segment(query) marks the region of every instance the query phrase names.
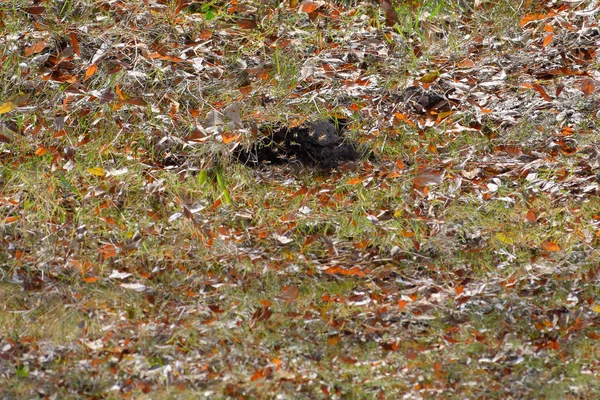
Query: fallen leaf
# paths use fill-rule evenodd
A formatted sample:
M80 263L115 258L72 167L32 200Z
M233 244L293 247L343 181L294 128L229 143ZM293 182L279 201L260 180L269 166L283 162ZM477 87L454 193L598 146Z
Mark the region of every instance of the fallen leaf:
M40 40L25 49L25 56L28 57L32 55L40 52L45 49L45 48L47 44L46 40Z
M414 187L419 188L423 188L429 185L434 184L438 184L442 182L444 174L444 170L438 170L436 171L431 171L423 172L419 174L414 178L413 183Z
M406 122L407 123L413 127L416 128L415 124L411 121L409 120L407 116L401 113L395 113L394 116L394 123L402 122Z
M105 174L105 170L101 167L93 167L95 168L90 168L86 170L91 175L103 177Z
M544 88L540 85L536 83L532 84L531 87L535 90L541 95L543 99L549 102L552 102L552 98L547 94Z
M531 22L543 19L545 18L545 14L539 13L531 13L533 14L528 14L523 17L520 22L520 26L522 27Z
M383 10L385 14L386 20L386 25L389 26L394 26L395 24L399 24L400 26L400 21L395 9L391 1L392 0L379 0L380 5Z
M557 244L555 242L549 241L545 241L547 242L543 242L540 246L543 250L551 252L560 251L561 249L561 247Z
M256 29L257 27L257 25L253 20L249 19L241 19L236 22L239 27L243 29Z
M595 84L593 79L591 78L585 78L581 84L580 88L583 93L586 97L593 93L595 90Z
M40 15L44 13L45 11L45 7L39 6L33 6L25 9L25 12L32 15Z
M0 106L0 114L4 114L9 112L15 109L16 107L16 106L13 102L9 101L10 102L6 102L1 105Z
M80 56L80 50L78 38L76 34L72 32L73 33L69 33L70 42L73 49L74 53Z
M98 64L94 63L87 68L85 72L85 76L84 81L85 81L97 72L97 65Z
M276 298L284 301L287 303L289 303L295 300L299 297L300 293L300 291L298 287L294 286L289 286L289 285L284 287L280 295L275 296Z
M538 217L536 212L533 210L529 210L526 215L526 221L532 224L536 222L537 218Z
M222 136L222 139L224 144L228 144L233 142L240 138L240 135L237 135L232 133L224 132Z
M553 38L553 33L548 33L544 38L542 45L544 47L546 47L552 42Z
M347 182L347 184L351 185L355 185L360 183L364 180L360 177L353 177L355 178L350 178Z
M315 2L309 1L304 1L299 5L298 12L311 13L317 9L320 5L320 4Z
M250 380L253 381L253 382L262 378L264 378L271 374L272 370L272 368L270 367L268 367L260 369L254 373Z
M327 340L327 344L331 346L332 346L340 342L340 336L336 334L337 335L334 335L328 336Z
M138 283L122 283L118 285L123 288L133 290L137 292L141 292L145 290L146 288L146 286L142 284Z
M398 305L399 311L401 311L407 306L408 302L405 300L398 300Z
M419 79L420 82L425 83L432 83L438 79L440 75L439 71L434 71L425 75Z

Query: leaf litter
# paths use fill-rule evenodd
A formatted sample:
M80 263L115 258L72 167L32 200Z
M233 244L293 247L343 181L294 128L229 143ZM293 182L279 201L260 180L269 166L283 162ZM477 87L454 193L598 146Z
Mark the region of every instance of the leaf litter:
M217 397L346 397L419 398L459 393L467 397L526 397L556 394L586 398L597 391L598 311L598 136L598 10L593 2L543 2L532 12L522 8L505 31L495 29L492 3L478 2L465 14L453 2L446 3L448 18L414 2L367 4L315 2L265 4L252 2L99 2L59 7L33 6L0 10L4 64L0 108L0 218L4 327L0 332L0 378L11 396L83 397L213 394ZM347 120L346 135L376 155L353 164L338 163L324 173L307 166L279 165L253 170L231 163L230 153L269 138L259 127L267 125L303 129L307 122L335 117Z

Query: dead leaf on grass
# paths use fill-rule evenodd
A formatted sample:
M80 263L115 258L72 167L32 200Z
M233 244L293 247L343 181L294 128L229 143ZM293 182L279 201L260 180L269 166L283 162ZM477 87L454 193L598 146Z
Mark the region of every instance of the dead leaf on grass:
M280 295L275 296L276 298L284 301L287 303L289 303L295 300L299 297L300 293L300 289L296 286L290 286L288 285L284 287Z

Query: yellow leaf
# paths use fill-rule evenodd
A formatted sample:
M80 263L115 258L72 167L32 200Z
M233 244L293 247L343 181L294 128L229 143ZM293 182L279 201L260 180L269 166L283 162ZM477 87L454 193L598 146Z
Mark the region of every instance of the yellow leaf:
M9 112L15 109L16 107L16 106L13 102L9 101L10 102L6 102L1 105L0 106L0 114L4 114Z
M440 72L438 71L434 71L424 75L420 80L419 78L420 82L425 83L432 83L439 78L440 74Z
M95 168L91 168L87 169L87 172L92 175L97 176L101 176L101 177L105 175L105 170L101 167L93 167Z
M592 311L596 313L600 313L600 305L595 305L592 307Z
M496 239L503 243L508 244L514 244L515 242L515 238L506 234L500 232L496 234Z

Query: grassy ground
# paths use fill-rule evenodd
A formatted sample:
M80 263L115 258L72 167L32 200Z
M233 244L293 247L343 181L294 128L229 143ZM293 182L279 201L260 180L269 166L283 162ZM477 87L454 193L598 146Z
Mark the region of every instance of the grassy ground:
M591 3L544 3L425 1L396 4L400 24L387 28L381 8L366 2L323 4L311 17L286 3L253 1L194 3L186 7L174 2L47 1L39 4L16 0L0 2L0 389L3 398L460 398L595 398L600 386L599 214L598 92L597 19ZM236 146L248 146L260 132L252 128L210 124L210 115L229 109L228 120L296 125L328 115L350 118L349 137L369 147L375 156L328 171L296 165L251 169L227 157ZM423 100L421 93L440 95L435 102Z

